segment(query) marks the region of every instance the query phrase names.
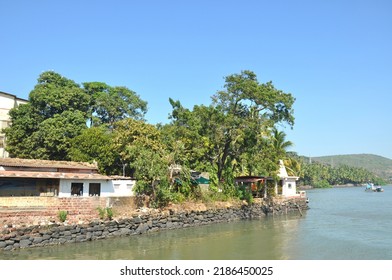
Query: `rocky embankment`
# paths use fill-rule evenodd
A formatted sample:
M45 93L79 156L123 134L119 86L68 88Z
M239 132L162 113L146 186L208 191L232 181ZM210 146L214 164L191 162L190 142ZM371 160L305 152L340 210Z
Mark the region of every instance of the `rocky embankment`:
M238 205L229 207L200 210L187 210L169 209L157 212L154 211L136 214L128 218L122 218L117 220L105 221L99 220L93 221L87 224L77 224L73 225L61 224L54 224L46 226L37 226L23 227L19 228L14 226L2 229L0 236L0 250L10 250L61 244L91 241L113 237L136 235L165 230L177 229L245 219L259 218L268 215L279 215L286 214L290 212L298 212L302 215L303 210L309 209L304 199L297 199L295 200L271 201L261 201L250 206L246 205Z

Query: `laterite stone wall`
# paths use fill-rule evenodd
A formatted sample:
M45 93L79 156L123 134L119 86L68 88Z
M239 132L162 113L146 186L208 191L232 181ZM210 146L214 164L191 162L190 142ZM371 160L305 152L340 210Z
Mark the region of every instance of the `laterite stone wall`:
M0 250L11 250L69 243L83 242L114 237L135 235L153 232L199 226L216 223L229 222L237 220L250 219L263 217L267 215L283 215L292 212L297 212L302 213L309 208L304 198L295 200L267 201L262 201L249 206L245 205L218 209L209 209L201 211L154 211L145 213L141 212L138 215L134 214L128 217L109 221L96 219L88 223L80 224L69 224L55 223L48 225L36 225L24 227L4 227L0 233ZM74 209L82 200L68 200L63 201L63 207L69 207L70 211L80 211ZM116 199L111 201L114 208L116 203L121 207L132 202L126 199ZM103 199L86 201L92 207L108 202Z

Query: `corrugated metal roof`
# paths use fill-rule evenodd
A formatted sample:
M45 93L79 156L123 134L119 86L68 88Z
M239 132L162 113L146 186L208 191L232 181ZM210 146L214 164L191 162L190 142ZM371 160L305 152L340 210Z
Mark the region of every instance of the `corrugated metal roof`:
M15 167L23 167L46 168L52 168L75 169L82 169L97 170L97 165L84 162L61 161L42 160L32 159L9 158L0 158L0 166Z
M235 182L242 182L246 183L253 182L264 181L268 178L267 177L257 176L240 176L235 178Z

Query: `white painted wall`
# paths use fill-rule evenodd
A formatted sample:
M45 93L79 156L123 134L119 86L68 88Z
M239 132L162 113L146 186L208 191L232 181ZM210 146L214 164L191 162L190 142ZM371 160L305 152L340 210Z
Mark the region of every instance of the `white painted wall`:
M6 143L5 142L5 136L1 132L2 129L8 127L9 125L10 118L8 114L9 110L20 104L24 104L28 102L27 101L20 99L13 95L7 94L0 92L0 157L3 158L8 157L8 153L5 150Z
M296 183L297 177L288 177L283 179L282 191L282 195L288 197L292 196L296 196Z
M101 192L100 197L110 197L129 196L133 196L133 188L136 182L135 180L78 180L60 179L59 197L71 197L71 183L83 183L83 197L89 197L89 183L101 183Z
M133 189L136 183L136 181L134 180L112 180L111 182L113 190L113 195L109 194L111 195L108 194L108 196L133 196L134 194Z
M0 95L0 119L3 120L7 120L9 119L8 115L8 111L13 108L15 107L15 97L11 95L1 94Z
M109 187L109 181L103 180L78 180L60 179L59 196L60 197L71 197L71 184L74 183L83 183L83 197L89 197L89 184L92 183L100 183L101 185L101 195L102 197L102 192L103 190L107 190Z

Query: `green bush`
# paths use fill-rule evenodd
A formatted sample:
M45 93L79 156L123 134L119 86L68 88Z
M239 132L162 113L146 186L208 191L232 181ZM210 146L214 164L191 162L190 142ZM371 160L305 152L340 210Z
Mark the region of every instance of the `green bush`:
M229 196L228 196L222 192L215 192L217 193L213 193L212 198L215 201L228 201L232 198Z
M167 206L173 199L173 196L171 192L168 188L164 187L160 187L157 191L155 198L153 202L152 206L156 208L159 208Z
M106 214L106 209L101 207L99 207L97 208L100 219L104 219Z
M182 202L186 201L186 197L181 193L175 192L177 193L172 193L171 195L173 204L174 203L184 203Z
M103 207L99 207L97 208L99 215L100 219L105 219L106 216L109 220L113 220L112 219L114 215L113 209L111 207L101 208Z
M65 222L66 218L67 218L68 212L63 210L62 210L58 212L58 216L60 221L63 222Z
M254 200L252 192L252 190L248 187L244 185L240 185L237 189L236 196L234 197L237 197L242 200L246 200L246 201L248 204L249 205L253 204Z
M110 220L112 220L114 213L112 208L108 207L106 209L107 218Z
M253 204L254 200L252 192L246 192L244 196L244 198L248 204L249 205Z
M328 183L328 181L324 179L325 180L320 180L315 182L313 185L314 188L329 188L333 187Z

